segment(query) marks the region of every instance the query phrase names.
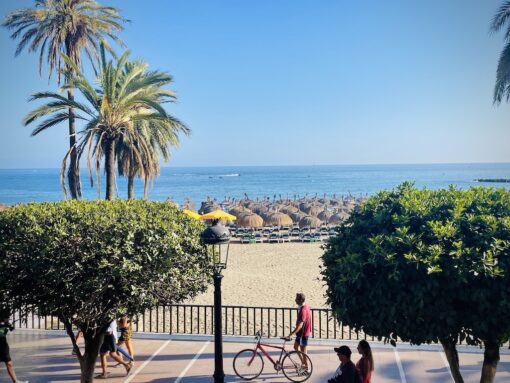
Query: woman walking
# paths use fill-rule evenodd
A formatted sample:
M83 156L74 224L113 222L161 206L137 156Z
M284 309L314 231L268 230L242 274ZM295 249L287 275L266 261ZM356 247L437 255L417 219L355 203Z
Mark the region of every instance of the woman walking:
M372 354L371 349L369 343L365 340L361 340L358 345L357 350L362 356L356 364L356 368L358 371L362 379L362 383L371 383L371 376L374 369L374 363Z
M8 375L9 375L13 383L28 383L28 381L18 381L14 370L14 366L11 359L9 346L6 337L8 332L14 330L14 327L4 319L0 319L0 362L4 362L6 366Z

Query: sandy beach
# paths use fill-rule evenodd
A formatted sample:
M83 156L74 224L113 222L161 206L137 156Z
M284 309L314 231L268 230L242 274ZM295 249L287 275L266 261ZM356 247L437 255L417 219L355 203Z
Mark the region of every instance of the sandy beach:
M222 304L228 305L287 307L295 307L294 299L297 291L305 293L309 306L318 308L327 307L324 296L325 292L324 282L321 281L320 268L322 264L320 258L323 253L320 243L272 243L242 244L232 243L230 246L228 267L224 272L224 276L222 284ZM186 303L207 304L213 304L213 287L211 286L207 292Z

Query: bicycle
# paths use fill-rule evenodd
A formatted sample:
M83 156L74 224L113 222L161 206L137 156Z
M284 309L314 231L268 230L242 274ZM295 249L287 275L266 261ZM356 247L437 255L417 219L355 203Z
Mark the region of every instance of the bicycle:
M303 382L310 378L313 370L313 365L308 355L300 351L292 351L288 352L285 348L286 342L291 340L291 338L279 337L284 341L283 346L278 346L265 343L261 343L262 332L258 331L255 336L256 344L253 349L244 349L237 353L233 361L233 367L236 375L245 380L252 380L258 377L262 372L264 368L263 354L269 360L278 374L281 370L286 378L293 382ZM263 347L267 347L281 350L279 358L275 361Z

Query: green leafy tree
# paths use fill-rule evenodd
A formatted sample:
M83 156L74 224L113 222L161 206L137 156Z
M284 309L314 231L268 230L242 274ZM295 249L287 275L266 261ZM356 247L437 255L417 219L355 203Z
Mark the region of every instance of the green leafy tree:
M203 224L188 217L170 204L137 200L133 201L101 201L95 202L73 201L19 205L0 213L0 293L9 310L33 311L39 315L56 315L64 325L78 353L82 375L81 382L91 382L98 353L105 331L111 321L123 314L133 316L159 304L169 304L182 301L204 291L211 278L207 254L200 240ZM77 348L73 333L73 324L84 332L85 346L83 354Z
M115 34L123 29L123 24L126 20L122 18L116 8L102 6L93 0L35 0L35 7L16 10L5 17L2 25L13 31L10 38L21 39L16 50L16 56L26 48L29 52L39 51L39 72L41 76L43 63L45 59L49 68L49 78L55 71L59 84L61 79L61 73L70 73L72 67L62 59L61 54L65 54L74 65L80 67L82 61L81 56L84 51L92 63L98 58L98 51L99 43L103 42L110 49L106 42L107 37L122 45L122 41ZM74 99L74 91L72 87L67 87L67 95L70 105L66 112L62 111L62 115L66 114L69 126L69 139L70 161L68 172L68 182L69 190L73 199L77 198L80 193L79 164L76 146L75 112L72 103ZM63 192L67 195L65 186Z
M42 117L48 117L33 131L33 135L67 119L67 115L61 111L73 106L79 113L76 117L84 120L86 125L78 144L78 159L87 152L87 166L91 175L91 156L94 155L98 193L100 189L100 165L103 158L106 177L106 199L111 200L115 199L115 166L119 144L127 145L134 151L138 150L139 159L149 151L153 163L158 154L148 140L158 130L167 130L172 135L181 132L188 134L190 130L180 121L167 113L163 107L164 103L175 100L175 93L162 88L172 82L172 77L166 73L147 70L147 64L137 61L129 63L127 51L115 62L106 59L104 48L101 49L100 71L97 79L99 86L98 90L89 82L77 67L73 68L73 76L68 85L79 90L86 102L69 101L57 93L49 92L35 93L31 100L49 99L50 101L28 114L24 121L27 125ZM140 126L150 130L149 138L145 138L141 133ZM141 152L135 144L143 142L143 152ZM63 161L62 171L65 167L69 151ZM64 57L66 62L73 65L68 58ZM161 144L169 144L167 140Z
M453 188L435 191L415 189L411 184L405 183L393 191L378 193L354 211L348 221L338 229L338 236L328 242L323 258L325 267L323 277L328 286L327 297L338 319L357 330L395 344L399 340L415 344L440 342L444 348L454 380L458 383L463 383L456 346L461 340L473 345L484 345L485 351L480 382L493 382L499 357L499 346L509 338L510 324L507 319L510 314L510 209L510 191L481 188L474 188L464 191Z

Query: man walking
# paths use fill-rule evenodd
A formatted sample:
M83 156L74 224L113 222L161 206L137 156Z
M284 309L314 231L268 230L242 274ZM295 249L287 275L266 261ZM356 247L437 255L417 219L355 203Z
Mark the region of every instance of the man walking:
M297 352L298 350L306 354L307 354L308 339L311 332L311 311L309 305L305 303L305 297L304 293L296 293L295 303L299 306L295 329L289 334L288 339L296 335L294 346L294 348ZM301 362L303 362L303 367L308 370L307 360L305 359Z

